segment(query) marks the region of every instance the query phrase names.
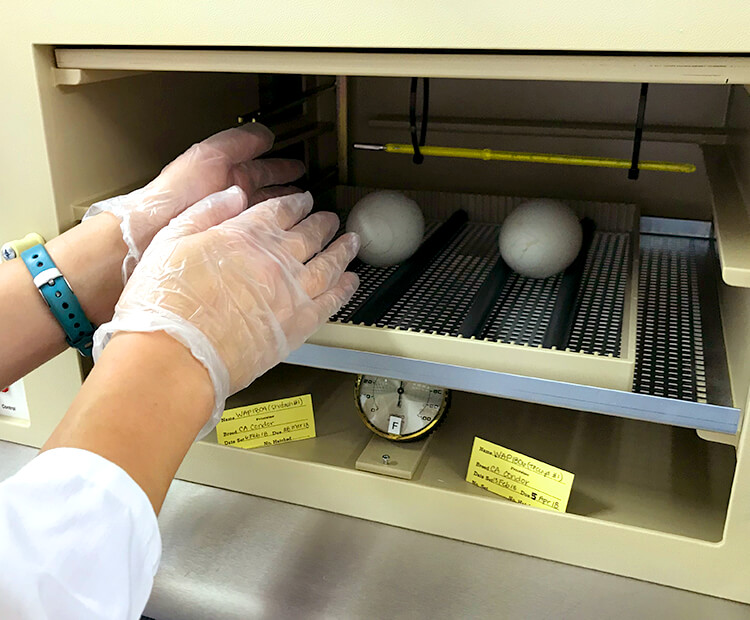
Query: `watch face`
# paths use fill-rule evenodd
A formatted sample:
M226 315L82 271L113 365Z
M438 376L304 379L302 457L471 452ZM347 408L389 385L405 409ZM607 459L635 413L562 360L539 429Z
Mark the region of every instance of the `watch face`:
M3 260L9 261L16 258L16 253L13 247L9 244L4 244L0 250L1 255Z
M356 393L358 407L365 423L376 434L397 441L411 440L427 435L436 425L444 414L450 392L446 389L421 383L366 375L358 378Z

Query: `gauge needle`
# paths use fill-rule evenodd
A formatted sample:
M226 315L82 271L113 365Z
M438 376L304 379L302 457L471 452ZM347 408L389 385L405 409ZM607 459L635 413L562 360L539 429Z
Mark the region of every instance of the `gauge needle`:
M400 386L397 391L398 395L398 401L397 405L400 409L402 400L402 396L404 392L403 383L405 382L401 381Z

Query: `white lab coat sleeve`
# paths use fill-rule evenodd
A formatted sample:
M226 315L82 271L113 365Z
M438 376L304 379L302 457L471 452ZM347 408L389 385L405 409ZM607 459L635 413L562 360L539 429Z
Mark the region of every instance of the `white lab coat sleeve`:
M84 450L69 448L57 448L40 454L16 474L0 484L0 618L82 620L93 618L121 619L139 618L147 602L161 555L161 541L154 511L145 493L124 470L100 456Z

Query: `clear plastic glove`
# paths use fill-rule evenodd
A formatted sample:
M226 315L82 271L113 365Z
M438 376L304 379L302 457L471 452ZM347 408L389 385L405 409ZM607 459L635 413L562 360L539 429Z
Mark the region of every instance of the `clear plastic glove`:
M122 293L112 321L99 327L94 337L94 360L98 359L104 346L115 333L165 331L188 348L207 369L215 389L215 412L198 437L210 431L220 419L226 397L250 384L256 378L281 361L313 333L350 298L360 283L356 274L344 271L359 249L359 237L352 233L343 235L321 253L338 229L339 221L334 213L321 212L308 216L314 203L308 192L271 199L246 210L247 197L240 188L234 187L209 196L185 211L155 236Z
M290 193L288 189L275 186L292 182L304 174L304 166L300 161L279 159L254 160L273 146L274 136L269 129L257 122L218 133L193 146L163 169L159 176L144 187L127 194L95 203L89 209L83 219L108 211L120 219L120 226L128 251L123 263L122 273L124 284L148 245L158 231L169 223L172 218L205 197L234 185L241 187L249 198L249 204L256 204L274 196Z

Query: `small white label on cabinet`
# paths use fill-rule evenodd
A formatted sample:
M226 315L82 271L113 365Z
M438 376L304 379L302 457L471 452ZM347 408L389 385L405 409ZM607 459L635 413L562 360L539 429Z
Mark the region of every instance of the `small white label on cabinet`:
M30 419L23 382L19 381L7 387L0 387L0 416L4 416L28 420Z

